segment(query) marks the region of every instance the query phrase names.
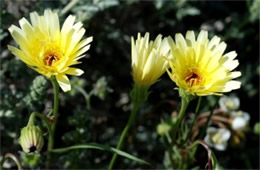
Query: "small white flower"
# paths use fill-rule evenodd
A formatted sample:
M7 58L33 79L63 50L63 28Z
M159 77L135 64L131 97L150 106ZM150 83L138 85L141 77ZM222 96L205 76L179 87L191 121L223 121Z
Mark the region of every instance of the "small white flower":
M230 97L226 96L224 96L220 98L219 103L221 110L223 110L225 112L233 111L239 108L240 104L240 102L239 98L234 96Z
M204 140L210 147L214 147L216 150L223 151L226 149L228 141L231 135L230 131L227 129L223 128L219 128L209 127L207 130L207 134Z
M241 111L234 111L230 113L233 119L232 124L232 128L235 130L244 130L248 124L250 119L250 117L249 113Z

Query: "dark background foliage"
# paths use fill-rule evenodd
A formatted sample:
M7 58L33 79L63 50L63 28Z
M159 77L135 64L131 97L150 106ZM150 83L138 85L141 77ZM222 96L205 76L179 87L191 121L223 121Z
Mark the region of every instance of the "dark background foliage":
M7 49L7 44L15 44L7 29L13 24L18 25L18 20L23 17L28 18L30 12L35 11L41 13L47 8L63 11L61 22L70 14L76 15L78 20L83 22L86 29L86 36L94 36L91 47L80 66L85 72L79 79L71 78L73 85L79 86L89 92L94 89L95 93L91 99L91 111L87 111L85 97L75 89L68 93L61 93L60 115L57 129L55 146L59 147L92 142L116 146L119 136L129 117L130 109L129 93L132 87L131 66L131 47L130 36L136 37L138 32L142 33L149 32L152 40L158 35L169 36L179 32L185 34L187 30L193 30L197 33L202 29L209 31L210 38L217 34L228 44L226 52L234 50L238 53L238 57L240 64L237 70L242 71L242 77L238 79L242 82L242 88L231 93L240 98L241 109L250 113L251 117L250 124L250 129L240 146L236 147L228 146L227 150L223 152L214 151L221 165L226 168L239 169L253 168L259 170L259 136L255 135L252 130L255 123L259 121L259 75L260 71L259 62L259 1L196 1L178 0L174 1L104 0L80 0L73 6L68 9L69 0L52 1L36 0L15 1L11 0L1 0L1 26L0 31L1 49L0 62L1 60L0 81L1 98L0 117L1 143L0 156L10 151L23 159L26 167L32 166L38 161L43 166L45 152L41 152L42 158L35 157L31 158L22 154L18 141L20 130L26 125L30 113L35 110L47 114L52 106L52 88L50 82L36 73L15 57ZM174 85L165 74L159 82L152 86L149 99L142 107L134 125L130 132L125 144L124 150L153 164L154 168L164 168L164 147L156 131L156 127L162 116L169 116L174 111L178 110L179 97ZM58 154L54 156L55 168L69 168L77 169L84 168L106 168L113 154L95 150L76 150L63 154ZM125 168L149 168L120 157L116 163L116 167ZM206 152L200 147L195 164L203 168L207 161ZM208 104L215 102L215 97L203 98L204 109L208 109ZM194 110L195 103L190 106L189 111ZM45 144L43 151L47 150Z

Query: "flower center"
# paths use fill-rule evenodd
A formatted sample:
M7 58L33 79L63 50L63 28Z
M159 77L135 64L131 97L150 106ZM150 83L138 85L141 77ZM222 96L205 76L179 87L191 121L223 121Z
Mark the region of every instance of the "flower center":
M201 79L201 78L198 74L194 72L190 72L186 77L185 80L187 84L191 87L194 85L198 85L200 83Z
M31 146L29 149L29 153L33 153L37 150L36 146Z
M229 107L227 108L231 110L235 108L235 102L234 104L233 100L229 99L226 101L226 106Z
M216 133L212 135L212 140L215 144L219 144L223 143L223 140L221 134L218 132L216 132Z
M51 65L60 59L57 55L53 54L49 54L45 56L47 57L44 58L44 64L47 66L53 66Z

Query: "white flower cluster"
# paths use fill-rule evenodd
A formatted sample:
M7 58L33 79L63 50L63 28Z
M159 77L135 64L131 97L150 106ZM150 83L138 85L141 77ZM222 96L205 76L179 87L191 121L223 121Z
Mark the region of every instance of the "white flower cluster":
M248 124L250 119L250 115L246 112L239 110L238 110L240 105L240 101L238 97L229 97L225 96L221 98L220 98L219 102L220 108L222 111L227 113L230 114L230 115L232 119L232 128L235 130L245 130Z
M238 110L240 105L240 101L238 97L230 97L224 96L220 98L219 103L221 111L229 115L232 121L231 122L231 126L233 130L237 131L237 130L241 131L245 130L249 123L250 117L250 115L246 112L239 110ZM209 146L215 148L216 150L223 151L226 149L229 140L231 136L231 133L229 129L225 128L221 128L209 127L207 130L207 134L204 140Z

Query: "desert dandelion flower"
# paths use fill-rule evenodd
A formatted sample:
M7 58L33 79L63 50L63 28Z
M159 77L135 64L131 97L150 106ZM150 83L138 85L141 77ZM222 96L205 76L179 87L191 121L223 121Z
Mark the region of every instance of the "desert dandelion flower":
M92 41L92 37L81 40L86 30L81 26L84 25L80 22L75 23L75 17L70 15L65 21L61 29L60 30L59 19L57 13L50 10L45 10L43 16L39 16L38 13L34 12L30 13L31 24L24 18L18 21L21 28L13 25L8 29L12 36L19 46L19 48L12 46L8 46L8 49L16 56L24 62L30 67L48 78L55 76L58 83L64 92L71 90L71 86L67 75L72 75L79 76L83 74L83 70L71 66L81 63L78 60L84 56L84 54L90 47L89 43Z
M169 57L170 53L170 48L168 43L167 38L162 39L162 35L158 35L154 41L149 41L149 33L146 33L144 37L141 37L140 33L139 32L136 41L135 41L133 37L131 38L132 50L132 70L133 78L136 84L143 86L149 86L156 82L161 75L165 72L168 66L168 64L164 57Z
M239 65L238 60L234 60L237 55L235 51L224 54L226 48L226 44L224 42L220 42L220 38L216 36L209 40L207 31L201 31L199 34L197 39L195 39L195 35L193 31L188 31L185 38L180 34L176 34L175 39L175 43L172 38L168 37L169 44L171 47L173 58L169 60L171 71L167 70L170 77L180 88L184 90L188 93L192 95L204 96L207 95L221 95L225 92L229 92L232 90L240 88L241 83L239 81L231 80L240 76L241 76L241 72L237 71L232 71Z

